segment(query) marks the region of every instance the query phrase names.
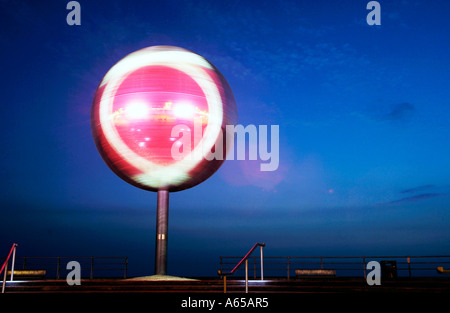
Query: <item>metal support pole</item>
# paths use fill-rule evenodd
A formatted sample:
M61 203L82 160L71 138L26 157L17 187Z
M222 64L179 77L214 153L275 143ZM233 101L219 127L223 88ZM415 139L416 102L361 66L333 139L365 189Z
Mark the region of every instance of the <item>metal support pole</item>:
M261 265L261 280L265 279L264 278L263 271L263 246L260 246L260 255L261 261L260 259Z
M248 259L246 259L245 262L245 293L248 293Z
M169 198L169 194L168 190L158 190L157 195L157 206L156 229L156 236L155 269L155 275L167 275L167 251L168 229L168 220Z

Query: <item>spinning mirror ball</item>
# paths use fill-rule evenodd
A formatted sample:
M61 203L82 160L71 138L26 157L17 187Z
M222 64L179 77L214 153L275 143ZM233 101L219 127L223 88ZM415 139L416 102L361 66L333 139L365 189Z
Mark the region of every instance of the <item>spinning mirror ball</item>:
M136 51L123 58L108 71L97 88L92 105L91 124L95 144L106 164L120 177L134 186L151 191L163 190L178 191L193 187L210 177L222 164L226 156L227 147L233 143L226 140L226 125L234 125L237 121L237 109L232 91L222 74L209 61L197 54L182 48L169 46L155 46ZM223 151L223 157L214 157L216 149Z

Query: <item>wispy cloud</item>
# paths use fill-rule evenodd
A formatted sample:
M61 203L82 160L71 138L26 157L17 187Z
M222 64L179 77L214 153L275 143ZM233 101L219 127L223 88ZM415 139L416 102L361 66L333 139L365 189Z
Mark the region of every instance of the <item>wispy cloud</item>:
M412 103L405 101L406 102L394 103L388 103L388 104L380 102L366 107L364 109L361 116L365 116L371 120L378 122L389 122L394 124L398 124L405 123L411 120L414 116L416 112L416 106Z
M405 102L396 104L390 106L388 112L385 113L382 117L383 119L393 121L403 121L407 120L411 118L415 110L415 106L412 104L408 102Z
M398 199L382 203L380 205L385 205L403 203L409 203L429 199L444 196L446 195L446 193L436 192L432 190L437 186L431 184L425 184L427 185L422 185L414 187L401 190L399 193L402 197Z
M400 193L403 194L407 194L421 192L428 189L435 187L435 185L429 184L425 185L424 185L407 189L401 190Z
M408 203L418 201L426 199L434 198L446 195L442 193L423 193L421 194L415 195L402 198L384 203L382 204L389 204Z

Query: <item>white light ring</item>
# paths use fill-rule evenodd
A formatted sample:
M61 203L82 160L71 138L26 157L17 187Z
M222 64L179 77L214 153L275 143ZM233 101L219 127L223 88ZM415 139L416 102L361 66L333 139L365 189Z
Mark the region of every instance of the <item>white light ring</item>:
M195 168L210 151L217 139L221 130L223 118L223 105L220 93L215 83L207 72L199 67L207 63L204 59L197 55L186 51L171 51L170 54L143 49L124 58L109 71L100 86L107 84L100 100L99 113L101 127L106 139L114 150L130 164L140 170L142 174L134 175L133 179L147 186L154 188L163 187L167 185L180 185L189 178L188 172ZM121 139L111 120L113 100L118 88L128 74L143 66L160 65L170 67L181 71L188 75L199 85L206 97L209 115L208 122L201 140L195 148L181 160L171 165L162 166L152 162L140 156L130 149ZM190 60L199 59L203 62L195 61L193 65L187 65L183 62L174 62L173 60L185 60L188 53ZM149 59L148 52L159 55L157 60ZM121 66L120 63L131 57L127 62L127 66ZM136 56L140 60L133 60ZM195 157L199 155L203 158Z
M139 50L128 55L113 66L107 73L100 84L101 87L110 81L113 77L121 77L130 71L130 69L136 70L144 64L148 63L148 55L152 53L152 62L156 64L167 66L178 64L182 65L188 64L205 68L212 70L212 66L205 59L198 55L181 48L178 48L174 51L168 51L158 47L150 47ZM175 47L171 47L173 50Z

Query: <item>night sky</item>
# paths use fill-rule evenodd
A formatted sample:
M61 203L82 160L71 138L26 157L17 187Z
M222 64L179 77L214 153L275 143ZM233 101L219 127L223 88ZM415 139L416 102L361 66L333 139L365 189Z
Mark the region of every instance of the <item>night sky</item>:
M194 188L170 194L168 275L215 276L221 256L244 255L257 242L266 242L265 256L410 255L449 254L450 248L450 1L381 1L381 25L369 26L366 21L368 1L81 1L81 26L69 26L66 21L68 1L22 1L0 0L0 68L1 120L0 254L6 255L13 242L18 243L17 256L129 256L129 275L150 275L154 273L156 194L133 187L122 180L107 167L95 147L90 128L90 110L95 89L108 69L126 55L141 48L157 45L179 46L202 55L222 72L234 92L241 125L280 125L280 167L274 172L260 172L260 161L229 160L208 180Z

